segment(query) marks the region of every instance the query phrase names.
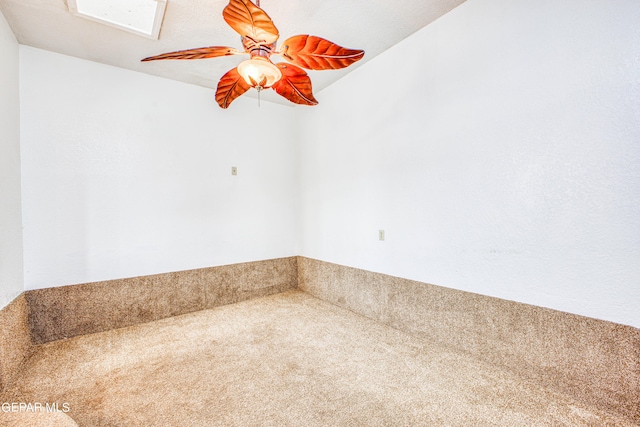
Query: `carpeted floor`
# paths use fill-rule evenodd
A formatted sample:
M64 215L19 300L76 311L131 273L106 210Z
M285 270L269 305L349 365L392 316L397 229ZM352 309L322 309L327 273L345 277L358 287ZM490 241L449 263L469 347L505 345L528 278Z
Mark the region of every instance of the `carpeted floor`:
M418 426L631 426L631 422L582 405L562 395L553 393L488 364L418 339L317 299L298 290L121 329L77 337L40 346L24 367L20 380L0 396L0 402L39 402L68 404L70 416L81 426ZM18 425L20 414L11 414L11 420Z

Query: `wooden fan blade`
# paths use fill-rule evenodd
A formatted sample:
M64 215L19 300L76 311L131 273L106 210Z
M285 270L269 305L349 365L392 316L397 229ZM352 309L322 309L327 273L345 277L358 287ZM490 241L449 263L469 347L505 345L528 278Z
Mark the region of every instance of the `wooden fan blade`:
M298 35L290 38L284 42L280 52L286 59L295 64L305 68L315 70L338 69L347 67L360 59L365 55L363 50L345 48L320 37L308 35Z
M318 101L313 97L311 80L305 71L295 65L284 63L277 63L276 66L282 71L282 78L276 83L272 87L277 93L292 102L305 105L317 105Z
M202 59L241 54L245 54L231 47L217 46L212 46L210 47L206 47L184 50L166 53L155 56L145 58L140 61L144 62L158 60L183 60Z
M223 11L223 16L226 22L237 32L242 36L251 38L254 42L260 42L264 41L268 44L274 43L279 38L279 33L272 20L264 11L249 0L231 0Z
M231 103L237 98L249 90L251 86L241 77L236 68L234 68L227 72L220 80L217 87L216 96L216 100L220 107L224 109L228 108Z

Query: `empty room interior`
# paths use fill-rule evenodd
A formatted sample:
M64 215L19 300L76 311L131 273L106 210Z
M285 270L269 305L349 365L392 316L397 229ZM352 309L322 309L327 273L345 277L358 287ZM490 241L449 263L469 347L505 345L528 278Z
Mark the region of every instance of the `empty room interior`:
M636 0L392 0L261 0L140 0L152 19L144 31L90 15L81 0L0 0L0 426L640 426L640 3ZM278 75L275 82L243 78L241 61L267 63ZM158 55L204 47L197 60L176 60ZM326 62L301 66L305 54Z

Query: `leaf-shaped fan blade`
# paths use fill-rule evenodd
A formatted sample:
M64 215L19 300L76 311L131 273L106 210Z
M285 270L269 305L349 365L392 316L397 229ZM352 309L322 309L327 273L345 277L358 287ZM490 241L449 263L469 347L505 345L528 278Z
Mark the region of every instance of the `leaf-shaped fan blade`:
M225 109L237 98L246 92L250 87L238 72L236 67L227 72L221 79L218 84L216 94L216 100L220 107Z
M223 11L223 16L226 22L237 32L242 36L251 38L256 42L264 41L269 44L273 43L279 38L279 33L271 19L264 11L249 0L231 0Z
M218 46L212 46L210 47L205 47L178 51L166 53L155 56L145 58L141 60L142 62L158 60L183 60L202 59L241 54L245 53L230 47Z
M317 100L313 97L311 80L305 71L295 65L284 63L279 63L275 65L282 71L282 78L276 83L272 87L277 93L292 102L305 105L314 105L318 104Z
M347 67L360 59L364 56L364 51L362 50L344 48L325 39L316 36L306 35L297 35L286 40L283 44L280 52L287 60L307 69L317 70L338 69Z

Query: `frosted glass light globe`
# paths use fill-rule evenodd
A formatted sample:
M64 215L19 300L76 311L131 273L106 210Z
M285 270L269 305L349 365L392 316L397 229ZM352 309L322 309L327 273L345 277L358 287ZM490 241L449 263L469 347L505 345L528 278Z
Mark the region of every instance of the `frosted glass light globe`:
M270 87L281 79L282 74L279 68L267 59L259 56L256 56L240 63L237 68L238 73L242 76L247 83L253 87L267 88ZM266 80L266 82L261 85L260 83Z

